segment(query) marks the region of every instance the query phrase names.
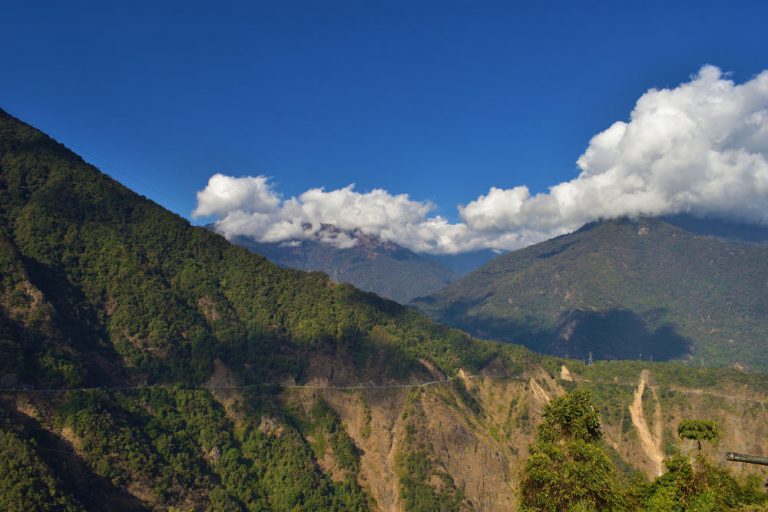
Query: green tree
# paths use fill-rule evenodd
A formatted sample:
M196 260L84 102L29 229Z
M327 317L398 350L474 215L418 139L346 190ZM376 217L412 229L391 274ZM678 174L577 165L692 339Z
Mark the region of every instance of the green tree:
M683 419L678 426L678 434L682 439L696 440L699 453L702 448L701 441L716 442L721 438L721 431L717 422L709 420L705 420Z
M546 406L543 416L544 420L538 430L536 442L530 447L530 456L525 466L521 490L521 500L524 510L550 511L579 510L622 510L622 496L615 476L616 470L603 448L599 417L592 403L589 391L578 390L556 399Z
M650 512L672 512L693 511L702 512L732 510L765 510L766 495L760 491L759 479L753 476L743 479L738 479L731 475L729 471L712 463L704 455L698 454L692 460L682 455L677 455L665 461L666 472L655 480L648 489L644 509Z
M554 400L545 407L543 414L543 422L538 431L537 436L538 440L547 442L568 441L578 440L589 443L601 441L602 433L598 414L591 400L591 393L587 390L577 390L569 394Z
M701 441L715 442L721 438L720 426L714 421L685 419L678 425L678 433L681 438L697 441L698 452L692 459L683 455L675 455L665 461L666 472L655 480L648 489L645 504L645 510L656 512L743 510L764 510L766 495L759 490L759 480L755 477L737 479L726 469L713 464L701 451Z

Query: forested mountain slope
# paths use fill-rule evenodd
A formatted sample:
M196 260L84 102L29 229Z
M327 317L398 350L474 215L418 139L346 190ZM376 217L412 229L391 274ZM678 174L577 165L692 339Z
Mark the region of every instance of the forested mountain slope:
M0 384L5 389L122 388L158 384L200 386L212 377L216 360L238 386L252 385L247 419L227 418L210 393L183 392L174 387L137 389L119 397L110 393L54 394L33 391L30 417L23 421L13 404L4 415L9 438L19 446L17 457L35 460L24 471L39 470L34 480L55 489L57 468L47 465L23 439L56 428L49 450L66 441L83 472L59 477L83 477L61 484L76 489L95 475L104 478L106 500L127 492L142 503L233 502L254 510L266 503L276 510L290 510L299 502L309 509L347 509L346 500L357 500L348 509L367 508L368 497L354 481L336 485L320 471L298 427L282 426L279 439L268 438L261 423L287 417L266 384L307 380L317 359L313 353L330 353L355 372L346 376L340 367L334 379L381 383L431 379L419 358L427 358L447 372L464 365L479 367L491 356L490 347L472 343L466 335L437 326L397 304L331 281L325 275L284 269L170 213L121 186L48 137L2 112L0 116L0 255L3 264L0 297ZM233 420L243 429L235 441ZM227 482L230 469L237 478Z
M45 135L0 110L0 511L40 510L385 511L517 510L521 469L546 402L577 386L591 389L605 429L605 445L622 471L656 475L659 457L682 448L673 433L682 418L705 416L724 424L723 445L738 451L768 453L767 378L733 370L687 369L677 364L601 363L594 366L537 355L518 346L476 341L460 331L442 327L413 311L347 285L337 285L322 274L283 269L205 229L197 228L118 184ZM646 431L653 433L650 450L637 436Z
M468 330L477 336L521 343L537 351L584 359L591 353L594 358L620 359L687 360L696 365L732 365L761 370L768 369L768 270L768 246L702 235L660 219L618 219L590 224L575 232L500 257L431 296L415 300L416 305L439 321ZM700 229L705 225L673 219L674 223ZM723 235L728 232L720 223L712 231Z

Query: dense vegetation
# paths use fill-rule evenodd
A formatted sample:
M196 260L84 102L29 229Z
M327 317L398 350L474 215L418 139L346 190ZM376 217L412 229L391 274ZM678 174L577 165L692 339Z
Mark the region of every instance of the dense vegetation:
M690 232L662 219L619 219L590 224L573 233L502 256L427 298L417 300L416 305L439 321L468 330L478 336L525 344L534 350L582 359L625 359L662 360L690 358L691 364L721 365L738 364L746 368L768 370L768 355L763 348L768 340L764 327L768 314L768 246L732 241Z
M61 484L38 453L35 441L30 440L19 434L4 418L0 427L0 446L2 453L0 460L0 510L13 511L73 511L80 510L79 504L69 494L61 491Z
M539 511L645 510L658 512L742 510L764 510L768 501L768 497L759 490L759 480L754 477L738 480L726 470L716 466L699 452L692 458L677 453L665 461L666 472L649 484L637 475L631 478L623 478L608 456L598 416L588 391L579 390L554 400L546 406L536 440L530 449L531 454L526 464L522 484L522 500L524 510ZM709 438L719 429L712 421L686 420L682 431L697 438L692 432L707 432L704 437Z
M29 430L4 432L8 448L1 452L6 478L2 493L6 510L52 509L99 508L143 508L146 504L226 510L369 510L372 503L357 481L359 453L327 406L320 403L306 422L289 413L264 384L282 381L301 382L313 353L331 353L355 367L358 381L423 378L421 359L450 374L460 367L477 370L497 355L512 360L513 351L500 352L494 345L475 342L459 331L444 328L399 305L345 285L333 284L324 274L283 269L205 229L197 228L118 184L45 135L0 111L0 387L21 389L99 387L118 391L85 391L40 396L33 408L48 411ZM207 381L218 358L253 395L237 423L227 419L209 391L184 389ZM62 477L34 448L45 441L50 449L71 454L79 478ZM306 442L312 436L329 447L347 477L336 483L316 467L319 447ZM124 386L173 383L183 387L119 391ZM101 483L96 501L85 492L88 478ZM53 428L73 441L53 441L44 434ZM0 409L14 413L14 402L2 400Z
M133 509L129 499L119 494L119 489L129 486L149 502L182 509L255 511L342 510L361 512L372 509L370 499L360 488L352 471L343 482L333 482L312 463L311 449L303 438L307 433L273 412L259 407L248 412L237 429L208 392L170 388L107 393L96 391L74 392L58 405L55 418L57 426L77 441L77 447L91 478L102 482L100 493L94 492L92 484L73 481L65 474L63 480L54 478L42 456L49 452L48 457L75 456L71 447L50 448L40 433L2 430L3 451L0 463L4 469L0 489L3 510L80 510L84 502L87 509ZM347 446L341 446L346 452L336 451L337 458L354 469L356 453ZM322 413L319 422L328 422L327 413ZM339 450L339 441L332 441L333 450Z
M461 333L438 327L397 304L347 286L332 284L325 275L284 269L231 244L208 230L191 227L187 222L119 185L38 131L3 113L0 117L0 256L3 260L2 309L0 324L5 378L36 385L78 385L140 376L146 381L200 382L209 376L214 357L257 367L258 378L291 376L300 380L304 352L329 343L365 362L369 337L389 337L397 342L388 346L394 357L428 357L447 370L462 365L478 366L488 357L483 348Z
M526 463L522 487L522 501L526 509L556 512L566 510L618 510L635 508L624 502L616 471L601 444L602 436L598 414L591 402L589 393L585 391L575 391L569 395L556 399L547 406L543 414L543 423L539 426L536 443L531 446L529 459Z

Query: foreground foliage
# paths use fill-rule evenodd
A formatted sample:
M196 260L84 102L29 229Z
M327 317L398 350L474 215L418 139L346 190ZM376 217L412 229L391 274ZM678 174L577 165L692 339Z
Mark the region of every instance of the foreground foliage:
M536 442L531 446L529 459L526 464L522 485L521 500L526 509L546 511L561 511L580 507L586 510L613 510L623 508L622 496L615 470L601 443L602 437L598 415L592 403L588 391L580 390L556 399L545 407L543 423L539 426Z
M692 458L678 454L665 461L666 472L649 484L637 476L627 479L619 477L620 473L610 460L603 445L599 419L588 391L578 390L554 400L546 406L536 440L530 449L530 456L526 464L521 489L521 500L524 510L547 511L641 510L651 512L681 512L686 511L709 512L732 510L763 510L768 508L768 497L760 489L759 479L754 476L738 480L726 470L713 464L699 452ZM719 428L715 422L702 420L684 420L681 424L680 435L690 439L715 439Z
M686 419L681 421L678 427L678 436L683 439L696 440L699 452L702 448L701 441L716 442L720 439L722 434L720 429L716 422L705 420L698 420Z

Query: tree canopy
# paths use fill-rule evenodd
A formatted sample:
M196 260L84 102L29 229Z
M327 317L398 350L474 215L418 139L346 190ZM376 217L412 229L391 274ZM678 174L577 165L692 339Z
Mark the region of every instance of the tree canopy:
M530 447L530 456L525 466L521 488L521 502L523 510L553 512L567 511L638 510L645 512L683 512L687 511L708 512L738 510L748 511L765 510L767 496L759 490L759 481L756 477L736 478L725 468L717 466L699 452L693 459L680 454L674 455L665 461L666 472L650 483L638 474L630 478L623 478L607 454L603 443L599 417L592 403L589 391L580 389L553 400L545 407L536 440ZM682 420L679 431L681 437L698 441L714 441L720 438L720 429L715 421Z
M702 448L701 441L716 442L721 438L722 433L717 422L709 420L683 419L678 426L678 434L682 439L696 440L699 452Z
M530 456L525 466L521 492L522 504L525 509L554 512L568 510L577 505L587 510L622 509L622 500L614 467L602 446L602 434L598 415L591 401L591 396L588 390L578 390L553 400L544 409L543 422L538 429L536 442L530 447Z

